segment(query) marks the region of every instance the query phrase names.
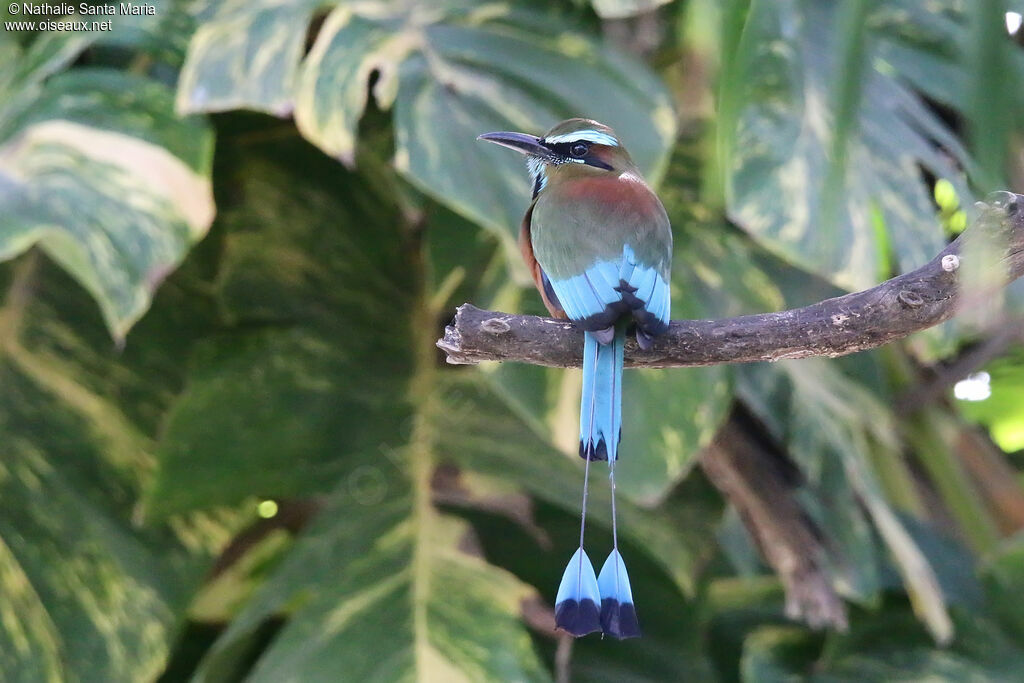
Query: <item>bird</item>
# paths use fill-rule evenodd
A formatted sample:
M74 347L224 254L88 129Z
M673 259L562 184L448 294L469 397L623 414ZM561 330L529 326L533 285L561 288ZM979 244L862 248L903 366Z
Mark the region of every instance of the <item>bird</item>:
M557 124L542 136L513 132L484 133L477 138L523 153L532 184L532 200L520 226L519 247L546 308L553 317L570 320L584 331L579 453L585 462L579 547L569 560L555 597L555 626L576 637L598 632L620 639L641 636L626 566L618 545L614 476L621 436L624 351L627 334L634 334L640 347L647 350L668 328L670 317L670 278L673 237L670 222L663 205L643 177L616 133L608 126L586 118L572 118ZM590 463L601 460L608 461L611 490L613 547L598 575L584 548Z

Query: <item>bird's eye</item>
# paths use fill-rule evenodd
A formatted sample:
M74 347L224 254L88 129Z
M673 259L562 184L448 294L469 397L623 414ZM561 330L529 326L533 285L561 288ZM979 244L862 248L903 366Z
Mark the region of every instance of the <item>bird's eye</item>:
M570 148L570 153L573 157L580 158L584 157L587 153L589 149L589 145L584 142L577 142L572 144Z

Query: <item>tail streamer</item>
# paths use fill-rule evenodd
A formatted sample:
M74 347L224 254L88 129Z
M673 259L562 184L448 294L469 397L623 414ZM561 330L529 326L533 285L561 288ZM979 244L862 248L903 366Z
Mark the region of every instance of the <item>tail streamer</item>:
M580 454L586 461L579 547L566 566L556 599L556 626L575 636L580 636L599 631L619 639L640 636L628 574L618 547L614 470L621 433L622 378L624 361L625 326L618 326L612 335L586 332L585 336L580 425ZM583 547L585 530L590 463L594 460L607 460L610 468L611 498L613 526L613 548L598 577Z
M586 332L585 336L580 425L580 456L588 460L607 460L612 462L616 459L618 445L621 435L622 372L624 359L625 329L620 326L608 344L601 344L596 333Z

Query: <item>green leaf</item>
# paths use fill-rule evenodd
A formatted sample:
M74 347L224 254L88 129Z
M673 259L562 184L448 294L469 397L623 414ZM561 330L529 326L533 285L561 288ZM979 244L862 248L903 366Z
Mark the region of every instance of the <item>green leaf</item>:
M302 134L329 154L350 162L354 158L357 128L366 106L369 77L377 75L372 94L381 108L394 107L396 167L416 186L502 238L511 261L519 262L514 240L529 200L529 184L520 158L474 140L482 132L509 128L540 133L564 117L589 116L616 127L641 168L654 180L661 174L676 127L668 93L642 65L563 28L557 18L527 13L498 4L446 3L440 8L373 2L335 7L327 16L307 57L300 55L312 4L281 6L268 0L252 3L228 3L201 27L194 38L179 86L178 106L181 111L211 111L245 107L285 115L293 110Z
M1012 41L1006 39L1006 8L1004 0L985 0L968 5L969 31L964 47L965 56L964 60L968 73L966 99L963 108L968 120L971 149L979 167L978 182L982 187L994 189L1006 183L1006 165L1013 134L1019 126L1014 109L1015 101L1020 101L1015 89L1004 87L1001 75L1015 72L1013 59L1020 60L1019 51Z
M1013 351L1004 356L986 365L984 370L990 377L991 396L982 401L958 401L958 406L962 413L970 419L987 427L993 439L1007 452L1013 452L1024 448L1024 368L1021 363L1023 355L1017 351Z
M253 495L284 498L328 491L340 477L402 444L408 436L409 407L404 397L412 370L410 330L416 272L400 247L408 237L396 208L387 201L387 187L350 172L311 149L289 142L226 153L222 167L232 200L223 205L218 223L227 231L215 293L228 324L222 334L203 341L194 355L188 385L170 411L160 448L160 467L149 492L148 512L159 517L217 505L234 505ZM288 175L301 168L310 178L301 188L290 184Z
M470 532L465 522L418 507L410 518L415 498L408 479L396 470L389 470L386 499L369 506L352 500L346 483L332 498L332 502L289 553L287 558L220 638L198 672L197 681L221 681L238 666L237 657L244 656L249 638L265 619L284 613L289 619L246 677L246 681L335 680L340 672L359 680L548 680L548 674L538 662L519 616L520 601L532 595L531 588L462 549Z
M430 482L438 459L437 413L445 408L435 356L434 297L426 276L432 269L423 235L393 203L395 177L367 157L357 175L295 138L241 146L221 159L228 197L219 216L225 233L213 295L224 318L221 330L196 345L185 389L173 401L158 450L159 468L147 499L147 511L158 518L217 505L235 505L253 496L303 499L329 493L328 505L268 575L203 662L200 679L217 681L243 674L254 680L332 679L341 668L360 679L544 680L548 674L539 664L520 616L520 601L534 594L526 585L476 556L468 526L433 509ZM286 622L246 675L265 619L284 618ZM286 181L296 171L308 178L300 189Z
M0 609L0 679L42 681L153 680L164 668L180 622L180 613L214 547L223 542L231 527L214 517L177 520L178 539L165 525L140 529L136 505L153 461L153 441L168 398L179 385L183 372L178 354L209 321L209 309L188 296L177 277L163 288L156 309L133 333L133 344L123 352L116 351L92 303L68 277L34 253L0 267L0 474L0 588L5 598Z
M763 626L755 630L744 642L742 665L742 681L764 682L805 680L826 683L839 683L869 680L892 680L911 681L952 680L1005 681L1018 679L1022 674L1021 652L995 625L985 613L954 612L958 637L949 647L937 648L903 605L890 601L885 610L857 616L848 634L829 634L823 649L818 638L804 630L791 627Z
M385 20L360 16L347 6L340 6L328 15L309 54L303 62L295 95L295 112L296 124L302 134L331 155L341 157L351 164L356 145L356 131L368 100L368 85L371 75L377 72L380 79L374 88L374 93L382 105L389 106L395 97L395 81L400 64L411 54L422 48L422 27L404 23L400 17L390 17Z
M955 419L936 407L924 406L907 425L907 440L920 455L920 463L970 547L979 554L990 553L996 546L999 539L999 530L989 508L959 454L961 439Z
M758 629L745 640L740 664L742 680L746 683L773 683L784 681L799 680L821 645L814 636L799 628L782 626L766 626Z
M102 440L89 438L90 423L83 415L39 386L33 372L57 378L60 370L23 351L0 362L0 380L5 388L0 400L0 419L5 439L0 451L0 496L3 502L0 518L0 583L5 599L1 611L0 644L5 654L0 665L0 677L9 680L57 681L150 679L162 670L176 621L177 579L164 565L162 553L137 535L128 520L130 512L117 500L125 498L125 481L104 457ZM110 496L110 502L103 505L103 494Z
M948 648L937 648L914 622L909 611L894 605L887 610L871 615L852 625L849 635L832 639L823 662L818 663L818 680L829 681L898 680L980 680L989 681L1018 680L1024 672L1022 653L984 614L954 612L957 638Z
M0 76L0 86L10 93L0 107L0 259L9 259L36 245L71 273L97 300L112 335L119 341L148 308L155 289L184 257L190 247L205 235L215 213L209 179L212 150L210 132L201 120L173 117L172 94L165 86L139 76L112 70L76 70L46 78L64 65L86 44L86 39L42 35L33 49L14 61L14 75L7 81Z
M726 417L732 401L730 374L724 367L660 370L628 370L623 378L623 435L620 447L621 460L616 469L617 485L623 494L638 504L651 507L662 501L675 485L689 473L701 451L712 439Z
M881 585L874 538L868 520L881 537L899 571L917 613L939 642L947 642L952 636L952 627L937 576L919 547L886 502L868 458L869 449L878 449L888 457L899 457L892 415L871 392L842 375L835 366L819 360L746 366L739 374L741 397L787 450L809 481L816 503L809 500L809 513L824 529L827 537L836 541L841 560L835 576L840 587L867 601L877 597Z
M1017 607L1017 598L1024 583L1024 544L1019 538L1012 540L993 557L984 564L981 572L990 609L1007 633L1016 640L1018 646L1024 647L1024 615Z
M218 3L212 20L202 21L192 38L179 79L177 105L179 111L222 111L239 108L251 109L281 116L292 112L292 93L298 76L298 62L302 55L306 36L306 28L318 3L311 0L284 4L268 2L252 3L241 0Z
M873 215L885 221L899 270L914 269L932 257L944 244L929 192L918 167L954 182L961 197L970 197L959 168L967 158L954 136L886 64L877 59L870 33L865 53L855 40L844 71L835 58L833 46L844 39L839 30L859 26L839 22L839 4L789 0L777 3L753 3L746 17L735 60L721 93L729 117L722 124L728 183L727 201L729 216L774 253L847 289L862 289L877 283L879 267L888 255L878 252L872 225ZM833 93L831 84L854 78L863 66L864 72L858 99L851 92ZM836 150L843 150L846 157L836 158Z
M487 474L515 484L539 499L572 512L579 512L583 478L583 462L575 452L575 442L571 453L559 451L551 441L551 433L544 424L529 413L508 389L510 373L463 373L446 383L442 410L437 413L438 456L468 470ZM619 533L643 549L684 592L693 593L695 586L695 574L710 548L701 540L709 531L717 511L707 514L699 509L670 506L656 510L644 510L620 498L618 502ZM588 519L611 528L610 495L605 465L599 464L591 471ZM531 392L543 391L543 376L518 379L521 384L535 383Z

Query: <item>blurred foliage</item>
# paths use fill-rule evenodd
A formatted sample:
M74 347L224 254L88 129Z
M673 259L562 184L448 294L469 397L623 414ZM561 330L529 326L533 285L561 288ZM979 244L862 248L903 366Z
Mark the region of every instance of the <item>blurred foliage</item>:
M662 197L675 228L674 318L715 318L802 305L918 267L975 218L974 198L1020 181L1023 61L1017 40L1006 35L1002 3L946 0L701 0L269 2L159 2L154 17L115 17L112 33L0 32L0 634L0 679L17 681L174 680L550 680L564 673L568 643L552 638L550 605L565 553L577 532L582 465L575 453L579 373L521 366L447 367L433 344L458 303L539 313L513 243L530 189L519 160L473 138L491 129L543 130L567 115L591 116L615 127ZM985 328L958 326L847 359L627 373L620 521L645 637L620 644L589 637L571 644L573 680L1017 680L1024 677L1024 625L1013 599L1024 587L1022 459L1004 451L1024 446L1020 334L1010 306ZM848 601L849 631L812 631L787 615L785 594L732 509L696 465L738 404L761 442L789 464L797 508L822 537L828 582ZM985 365L992 397L966 405L953 400L951 384ZM596 504L594 541L605 543L611 514ZM919 405L904 399L937 382L938 392ZM607 501L608 484L597 478L591 500Z

